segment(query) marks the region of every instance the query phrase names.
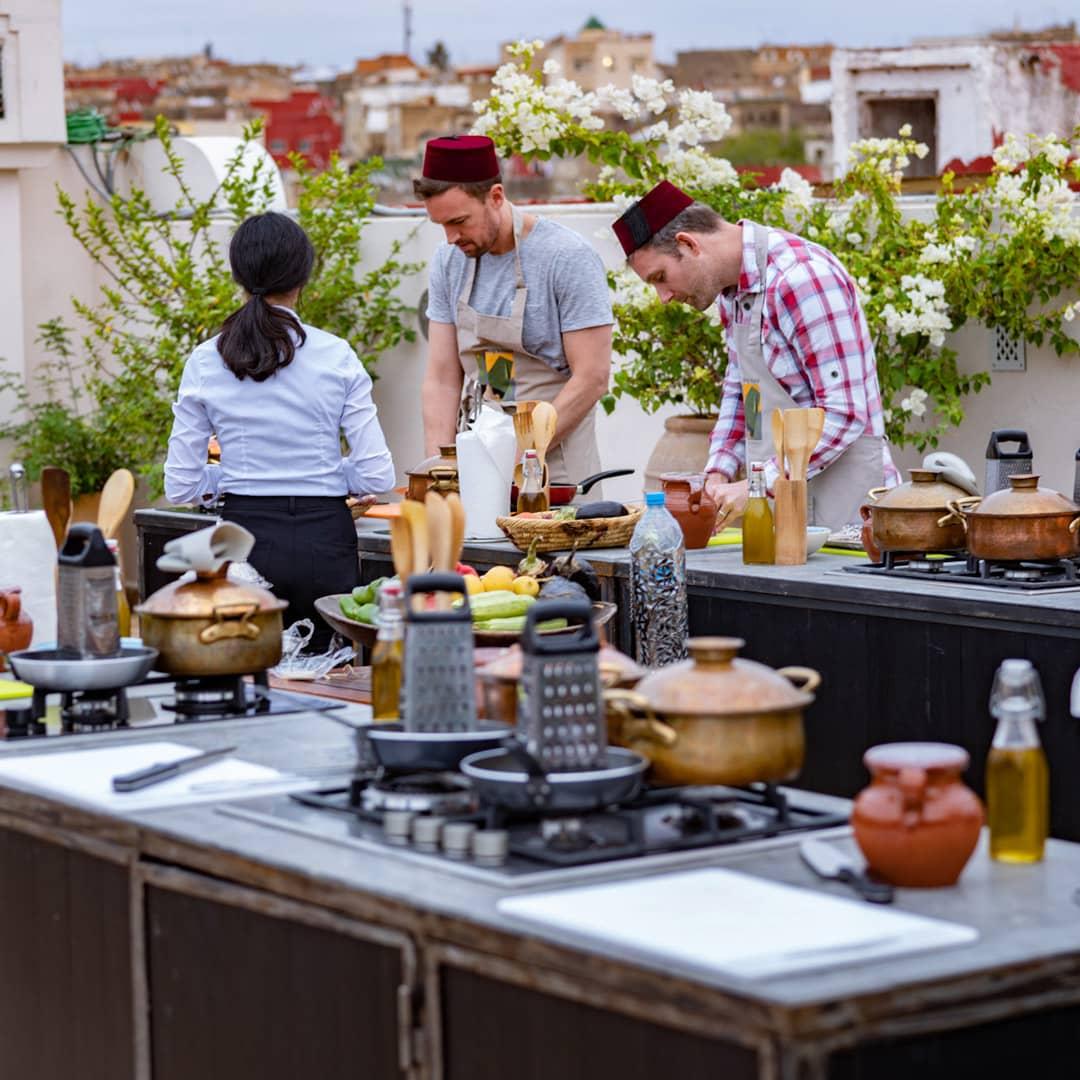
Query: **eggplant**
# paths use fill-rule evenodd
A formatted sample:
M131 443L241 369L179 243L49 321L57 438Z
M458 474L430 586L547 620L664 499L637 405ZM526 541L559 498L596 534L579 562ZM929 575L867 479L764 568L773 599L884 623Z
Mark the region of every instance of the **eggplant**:
M601 600L601 589L598 575L592 565L586 561L576 560L576 544L574 548L569 554L557 558L552 563L550 569L553 574L566 579L582 587L590 600L595 602Z
M627 511L624 505L614 501L605 500L583 504L577 507L576 519L593 518L612 518L625 516Z
M589 600L590 598L583 586L563 577L552 577L543 584L539 594L539 599L546 600Z

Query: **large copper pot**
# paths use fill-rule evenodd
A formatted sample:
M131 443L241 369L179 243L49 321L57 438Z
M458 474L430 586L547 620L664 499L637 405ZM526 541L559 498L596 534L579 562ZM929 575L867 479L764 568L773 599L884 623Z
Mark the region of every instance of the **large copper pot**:
M1052 560L1080 555L1080 507L1059 492L1038 486L1038 475L1016 474L1009 477L1010 488L995 491L973 506L950 503L947 517L961 521L967 534L966 547L971 555L980 559L1008 561Z
M428 490L433 490L443 495L459 491L459 476L455 445L441 446L439 455L427 458L411 470L407 471L407 498L423 502Z
M227 562L217 573L171 583L158 590L137 608L143 643L159 650L158 669L176 676L239 675L265 670L281 659L284 602L265 589L227 580Z
M880 552L886 551L916 553L945 552L964 549L966 536L963 521L946 513L951 502L964 506L970 499L962 489L941 479L939 470L913 468L909 470L910 481L894 488L875 488L868 493L869 503L860 507L863 519L870 522L873 543Z
M745 643L738 638L690 638L690 660L655 670L639 682L635 691L607 691L609 741L643 752L651 760L653 780L675 784L745 784L757 781L787 781L799 773L805 757L803 711L813 700L812 691L822 682L819 673L807 667L788 667L777 670L736 656Z

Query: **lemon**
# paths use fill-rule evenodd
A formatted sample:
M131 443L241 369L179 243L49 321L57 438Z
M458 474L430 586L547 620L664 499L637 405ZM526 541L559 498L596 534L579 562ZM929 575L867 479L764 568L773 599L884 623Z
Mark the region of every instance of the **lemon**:
M513 580L512 587L513 591L517 594L531 596L537 596L540 590L539 582L533 577L529 576L519 576Z
M467 594L472 595L484 592L485 590L484 584L478 576L474 575L463 575Z
M515 579L515 573L509 566L499 566L491 567L482 577L484 591L511 590Z

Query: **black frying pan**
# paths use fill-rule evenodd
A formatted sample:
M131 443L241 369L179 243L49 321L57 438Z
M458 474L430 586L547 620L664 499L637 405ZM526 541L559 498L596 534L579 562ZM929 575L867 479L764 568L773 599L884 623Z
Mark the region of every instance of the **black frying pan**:
M635 470L627 468L607 470L589 476L576 485L560 485L552 484L549 488L549 505L553 507L569 504L579 494L585 494L597 483L603 479L634 474ZM512 485L511 492L511 506L516 507L518 495L518 489L516 485Z

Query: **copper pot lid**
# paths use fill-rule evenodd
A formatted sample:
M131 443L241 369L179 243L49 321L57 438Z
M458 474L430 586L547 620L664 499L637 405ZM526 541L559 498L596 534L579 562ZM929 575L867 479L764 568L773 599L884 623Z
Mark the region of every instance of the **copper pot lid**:
M940 469L910 468L910 481L889 490L872 504L874 509L907 510L926 510L945 511L949 503L967 497L967 491L942 479Z
M872 773L885 772L899 772L905 769L916 769L926 771L938 771L963 772L970 764L970 755L964 748L951 744L932 742L901 742L884 744L868 748L863 757L863 763Z
M645 698L654 711L669 715L731 716L784 711L809 705L814 700L812 695L795 688L789 680L765 664L736 657L745 644L743 639L725 637L689 638L690 659L663 667L648 674L637 684L636 692Z
M630 657L605 642L599 649L598 664L602 683L606 686L632 686L646 674L645 670ZM523 665L523 656L520 646L516 644L503 650L492 661L477 669L477 676L483 679L516 683L520 679Z
M439 446L439 454L428 457L407 472L406 476L415 476L428 478L440 474L445 476L450 473L457 474L458 470L458 465L455 445Z
M288 605L265 589L249 584L232 582L226 577L227 563L218 573L172 582L156 591L135 609L138 614L175 618L204 619L215 618L215 609L256 605L256 613L281 611Z
M1008 517L1027 516L1038 517L1080 513L1080 507L1064 495L1052 489L1038 486L1039 476L1034 474L1015 474L1008 477L1010 488L996 491L986 496L971 513L978 517Z

